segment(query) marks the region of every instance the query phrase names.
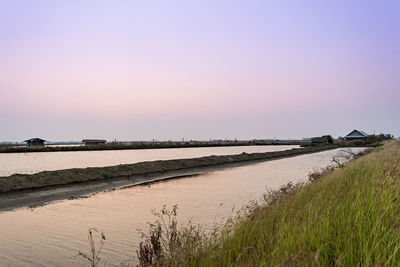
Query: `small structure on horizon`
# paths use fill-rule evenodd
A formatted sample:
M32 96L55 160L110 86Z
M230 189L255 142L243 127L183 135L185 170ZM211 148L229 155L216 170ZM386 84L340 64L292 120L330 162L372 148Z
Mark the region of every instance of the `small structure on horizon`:
M311 143L328 143L328 139L324 137L312 137L311 139Z
M366 139L368 136L369 135L362 131L361 131L354 129L356 130L354 130L344 137L345 140L359 140Z
M45 147L44 142L46 142L46 140L39 138L31 138L23 141L26 143L26 148L33 147Z
M303 137L302 142L309 143L328 143L328 142L327 138L323 137L312 137L310 138L304 138Z
M104 144L108 141L107 140L97 139L83 139L82 142L83 144L84 142L85 146L91 145L95 145Z

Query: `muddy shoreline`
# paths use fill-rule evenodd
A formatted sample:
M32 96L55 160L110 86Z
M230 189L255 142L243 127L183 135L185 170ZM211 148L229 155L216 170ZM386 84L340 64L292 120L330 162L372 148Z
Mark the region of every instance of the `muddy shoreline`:
M211 156L187 159L165 160L151 161L106 167L97 167L81 168L52 171L46 171L34 174L14 174L10 176L0 177L0 194L4 193L29 189L47 188L51 186L57 186L95 181L111 181L117 179L126 179L131 177L165 173L166 172L188 170L196 168L209 167L221 165L253 161L266 160L318 152L338 148L338 146L332 145L328 146L323 146L300 148L282 151L259 153L244 153L235 155Z

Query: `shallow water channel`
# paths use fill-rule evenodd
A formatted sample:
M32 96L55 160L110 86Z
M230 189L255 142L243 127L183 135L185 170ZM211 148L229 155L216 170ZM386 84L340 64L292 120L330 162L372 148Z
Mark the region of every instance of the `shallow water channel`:
M289 145L269 145L265 146L246 146L212 147L179 148L157 149L143 149L121 150L89 151L73 151L51 152L10 153L0 153L0 176L7 176L15 173L26 174L31 174L43 171L47 171L74 168L99 167L110 166L121 164L128 164L146 161L180 159L217 155L228 155L239 154L243 152L250 153L258 153L265 152L280 151L300 147Z
M88 228L93 227L104 231L107 238L101 256L104 266L116 266L136 256L139 239L138 228L147 229L146 221L155 221L151 214L152 209L161 209L165 204L169 208L178 203L178 219L182 224L189 220L209 227L222 222L232 215L232 209L242 207L252 200L259 200L267 188L276 189L290 181L295 182L306 180L308 173L332 164L332 158L341 156L343 149L337 149L318 153L262 162L205 173L180 179L175 179L142 186L138 186L101 193L86 198L60 201L45 206L32 209L22 208L0 213L0 266L88 266L85 260L76 256L79 250L87 252L89 248L87 237ZM351 152L359 152L364 148L352 148Z

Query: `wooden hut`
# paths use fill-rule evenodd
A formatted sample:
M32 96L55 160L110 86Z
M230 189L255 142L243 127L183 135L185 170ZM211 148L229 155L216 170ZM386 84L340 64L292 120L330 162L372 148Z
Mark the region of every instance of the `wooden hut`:
M26 146L27 148L32 147L42 147L46 146L43 144L47 141L46 140L39 138L31 138L26 140L25 139Z

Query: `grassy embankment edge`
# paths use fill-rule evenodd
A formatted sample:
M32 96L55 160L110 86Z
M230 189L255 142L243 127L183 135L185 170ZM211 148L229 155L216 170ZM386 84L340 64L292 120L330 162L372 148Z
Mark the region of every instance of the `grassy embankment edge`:
M209 156L197 158L169 160L150 161L106 167L98 167L80 168L51 171L45 171L34 174L14 174L10 176L0 177L0 193L28 189L32 189L53 186L65 185L75 183L113 179L130 178L139 175L143 175L169 172L167 171L188 170L200 167L209 167L227 164L275 159L325 151L326 150L338 148L336 145L321 146L302 148L297 148L288 150L260 153L244 153L233 155L213 156Z
M188 227L176 231L173 235L160 232L154 227L150 233L153 243L144 241L138 254L142 259L141 264L147 267L146 258L151 261L153 266L277 266L285 265L296 266L330 266L334 265L347 266L397 266L400 259L400 144L394 140L376 148L372 152L353 160L344 166L312 177L312 182L301 185L284 187L281 191L267 194L266 203L253 205L246 214L232 221L229 227L223 227L219 235L206 237L201 230ZM169 232L174 228L167 225ZM157 235L162 236L157 240ZM158 246L158 251L153 249Z

